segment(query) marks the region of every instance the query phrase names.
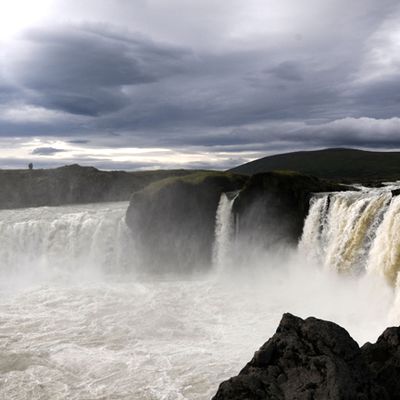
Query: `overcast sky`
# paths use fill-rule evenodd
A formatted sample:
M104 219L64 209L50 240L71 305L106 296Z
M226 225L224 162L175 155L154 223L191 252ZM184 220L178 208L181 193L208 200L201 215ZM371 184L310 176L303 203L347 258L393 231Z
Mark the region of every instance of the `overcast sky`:
M31 161L37 168L76 163L109 169L186 168L228 168L259 157L288 151L329 147L352 147L388 150L400 148L400 4L397 0L54 0L0 0L0 168L24 167Z

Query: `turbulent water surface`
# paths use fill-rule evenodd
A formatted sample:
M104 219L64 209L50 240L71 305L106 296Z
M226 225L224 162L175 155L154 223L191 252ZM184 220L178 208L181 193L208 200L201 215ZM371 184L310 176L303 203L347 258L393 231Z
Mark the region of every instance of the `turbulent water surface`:
M217 215L214 254L214 268L210 273L191 277L155 277L138 273L140 262L135 255L134 242L124 222L126 203L0 211L0 399L208 399L215 393L219 383L238 372L258 348L274 331L282 313L289 311L304 317L311 315L333 320L343 325L360 342L374 340L388 324L397 321L396 300L397 254L390 245L396 233L398 200L387 190L373 191L318 196L314 199L299 248L272 255L259 249L247 249L246 265L235 265L235 250L241 247L235 241L230 199L222 197Z

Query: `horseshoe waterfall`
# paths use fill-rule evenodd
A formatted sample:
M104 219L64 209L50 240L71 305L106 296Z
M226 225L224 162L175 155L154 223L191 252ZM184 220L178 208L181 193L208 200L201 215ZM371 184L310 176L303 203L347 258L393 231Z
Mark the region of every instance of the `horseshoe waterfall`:
M236 196L222 194L215 217L215 234L210 268L185 274L168 270L168 274L147 273L136 247L136 241L141 235L140 229L131 232L124 220L128 202L0 210L0 399L126 399L203 400L211 398L220 382L237 373L261 343L272 334L283 312L289 311L301 316L313 315L332 320L345 326L359 343L374 340L389 323L399 323L397 291L400 262L400 196L395 196L396 185L380 188L315 194L311 200L302 235L297 247L272 248L265 246L244 247L234 205ZM273 222L265 231L265 238L273 233L279 224Z
M379 275L385 278L390 285L396 286L400 265L400 238L397 234L400 227L400 197L392 195L391 188L381 189L364 190L359 192L348 192L320 195L313 198L308 217L305 222L303 237L299 244L299 251L323 268L331 269L341 273L354 274L366 273Z

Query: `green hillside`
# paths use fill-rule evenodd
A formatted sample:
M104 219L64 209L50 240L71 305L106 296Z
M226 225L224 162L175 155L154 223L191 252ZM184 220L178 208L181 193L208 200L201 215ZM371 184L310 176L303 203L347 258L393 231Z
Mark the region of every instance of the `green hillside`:
M332 179L347 182L364 182L389 181L400 180L400 152L376 152L351 149L335 148L313 151L305 151L282 154L265 157L242 165L231 169L230 172L249 175L276 170L290 170L319 177Z

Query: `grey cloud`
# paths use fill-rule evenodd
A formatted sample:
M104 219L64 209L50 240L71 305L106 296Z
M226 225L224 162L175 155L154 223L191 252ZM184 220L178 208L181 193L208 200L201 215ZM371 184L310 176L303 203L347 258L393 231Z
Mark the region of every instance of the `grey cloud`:
M89 147L157 147L235 152L246 151L263 152L333 146L400 147L398 130L385 121L392 117L399 117L399 77L396 72L386 73L372 81L356 81L363 69L372 38L382 33L385 20L400 16L398 1L356 0L350 3L344 0L328 0L323 4L318 0L293 2L288 0L277 3L273 7L285 7L294 25L281 32L270 31L239 36L244 23L241 12L247 8L246 3L235 0L232 7L220 5L215 9L211 0L204 0L196 15L180 0L171 0L172 9L157 9L156 4L141 3L141 8L128 1L110 20L105 13L98 17L98 9L106 9L104 0L95 0L99 8L91 7L77 19L104 22L45 27L28 31L20 42L23 52L1 61L14 79L0 79L0 104L32 104L66 113L63 117L36 122L0 121L0 136L61 138L84 148ZM187 23L181 28L178 23L186 17L196 25L191 33ZM65 8L78 10L78 1L63 2ZM128 32L126 22L140 33ZM178 10L183 11L176 20L171 15ZM165 36L171 43L160 42L159 38ZM161 24L168 13L169 24ZM305 11L313 8L312 17ZM204 36L192 32L201 32L203 26Z
M322 77L314 78L314 85L309 81L303 83L297 88L281 86L277 86L274 80L258 77L254 87L247 85L245 81L238 79L234 76L227 76L222 86L218 80L209 82L201 77L193 80L182 87L178 83L166 93L161 87L156 98L150 93L141 92L132 96L130 105L120 112L97 121L98 129L113 129L139 131L158 130L162 139L168 140L168 132L180 129L187 132L196 130L200 127L211 132L217 128L239 126L279 119L320 118L325 118L333 113L344 111L345 105L341 103L340 94L332 83L333 79L328 82L324 82Z
M66 151L63 149L59 149L51 147L40 147L33 149L31 153L33 155L38 155L49 156Z
M86 144L90 143L90 140L84 139L76 139L72 140L67 141L72 144Z
M72 136L76 135L80 136L87 132L88 127L82 126L82 124L77 124L73 122L64 121L61 123L57 122L49 122L45 121L41 122L31 122L2 120L0 119L0 137L30 137L34 136L43 137L51 137L49 136L57 137ZM93 135L93 131L89 133Z
M389 118L399 116L400 104L400 69L398 74L394 74L366 83L361 86L359 85L354 88L349 88L347 95L353 103L353 108L358 108L360 116L368 116L378 118Z
M1 76L1 61L0 64L0 105L3 104L9 104L19 100L20 96L22 95L21 91L16 85L9 83L6 79Z
M33 92L29 99L32 103L49 108L57 109L73 114L96 116L119 110L128 104L130 99L124 92L124 86L140 85L153 83L180 71L181 60L190 54L179 48L155 43L140 36L125 36L114 34L103 27L94 25L82 26L67 26L63 28L42 30L38 29L26 32L25 39L28 43L28 50L23 57L15 62L13 66L14 74L23 86Z
M191 138L187 138L185 142L187 146L212 149L216 151L235 152L245 151L268 152L299 148L303 149L327 147L333 146L356 147L369 147L386 149L395 148L400 148L400 118L385 119L361 118L345 118L345 119L322 123L306 123L300 122L287 125L277 123L261 128L242 128L211 135L200 135Z
M31 100L36 104L47 108L61 110L73 114L90 116L94 117L121 109L128 104L128 98L122 93L117 90L115 92L99 88L97 88L92 91L85 92L83 89L80 93L75 92L69 94L59 89L57 90L42 90L39 96Z
M303 80L302 73L298 65L294 62L289 61L285 61L274 67L264 71L265 73L274 75L277 78L284 80L297 82Z

